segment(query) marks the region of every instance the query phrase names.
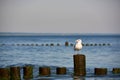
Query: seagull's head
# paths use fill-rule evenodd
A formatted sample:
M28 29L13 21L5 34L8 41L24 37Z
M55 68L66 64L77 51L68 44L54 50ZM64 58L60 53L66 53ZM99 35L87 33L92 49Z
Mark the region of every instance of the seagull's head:
M80 39L78 39L74 42L78 43L82 43L82 40Z

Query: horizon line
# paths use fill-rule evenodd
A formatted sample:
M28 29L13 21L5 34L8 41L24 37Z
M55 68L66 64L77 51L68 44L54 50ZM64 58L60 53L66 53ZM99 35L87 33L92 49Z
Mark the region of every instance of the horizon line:
M47 35L120 35L120 33L42 33L44 32L40 33L28 32L0 32L0 36L34 36Z

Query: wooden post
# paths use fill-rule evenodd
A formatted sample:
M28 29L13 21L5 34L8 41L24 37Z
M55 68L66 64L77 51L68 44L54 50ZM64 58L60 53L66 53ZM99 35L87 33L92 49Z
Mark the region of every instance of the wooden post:
M57 46L60 46L59 42L58 44L57 42Z
M65 44L65 46L69 46L69 42L66 41Z
M113 68L112 71L112 73L116 74L120 73L120 68Z
M10 72L8 68L0 68L0 80L10 80Z
M94 70L94 74L97 75L106 75L107 73L107 68L95 68Z
M50 76L51 73L50 68L51 67L39 67L39 75L42 76Z
M23 71L24 75L23 78L26 79L32 79L33 77L33 67L31 66L25 66L24 68L23 66Z
M53 42L52 44L51 42L50 46L54 46Z
M11 67L10 70L10 75L11 75L10 79L13 80L21 80L20 71L20 67Z
M60 74L58 75L62 74L66 74L66 67L57 67L56 70L56 74Z
M71 43L70 46L74 46L75 45Z
M77 55L73 55L74 59L74 75L79 76L85 76L86 74L86 64L85 55L81 54L75 54Z

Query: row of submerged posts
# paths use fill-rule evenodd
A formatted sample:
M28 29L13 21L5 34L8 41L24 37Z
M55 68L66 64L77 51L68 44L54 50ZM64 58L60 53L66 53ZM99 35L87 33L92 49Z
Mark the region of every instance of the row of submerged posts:
M74 76L86 76L87 72L86 74L86 59L85 55L81 54L77 54L73 55L74 68L73 75ZM17 67L13 66L15 67L5 68L0 68L0 80L21 80L20 67ZM26 66L25 66L21 69L23 69L23 78L26 80L32 79L33 77L33 66L28 65ZM44 76L46 77L51 75L51 68L49 67L42 66L44 67L39 67L39 76ZM101 75L99 76L103 75L107 75L107 68L95 68L94 70L94 74L97 75ZM56 74L59 75L63 75L67 74L67 68L65 67L56 67ZM114 74L120 74L120 68L113 68L112 71Z
M77 76L86 76L86 59L85 55L81 54L75 54L77 55L73 55L74 61L74 75ZM94 74L97 75L101 75L99 76L103 75L107 75L108 70L106 69L108 68L94 68ZM112 71L113 74L120 74L120 68L113 68Z
M85 76L86 74L86 59L85 55L81 54L75 54L77 55L73 55L74 61L74 75L79 76ZM107 75L107 71L108 72L107 68L94 68L94 74L97 75ZM120 74L120 68L113 68L112 71L113 74Z
M21 78L20 67L19 67L13 66L15 67L5 68L0 68L0 80L21 80ZM27 66L23 67L23 79L28 80L33 78L33 66ZM46 77L51 75L51 71L50 67L39 67L39 76L46 76ZM63 75L67 73L66 70L67 72L66 67L57 67L56 70L56 74L61 75Z
M56 44L52 43L48 44L49 43L43 44L36 44L38 43L34 44L35 43L28 44L20 43L22 44L17 43L19 44L5 44L1 43L0 46L10 45L13 46L61 46L63 44L58 43ZM86 46L110 46L112 44L106 43L97 43L99 44L95 43L89 43L91 44L87 43L86 44L84 43L81 45ZM74 46L74 44L73 43L69 43L67 40L63 45L67 46Z

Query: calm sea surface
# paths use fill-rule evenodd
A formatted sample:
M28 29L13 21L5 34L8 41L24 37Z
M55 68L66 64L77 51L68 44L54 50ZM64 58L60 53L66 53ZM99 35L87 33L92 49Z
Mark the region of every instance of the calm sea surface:
M52 74L53 76L45 78L46 79L38 79L41 80L72 80L74 79L70 76L72 75L59 76L55 75L55 68L58 67L67 67L68 71L68 74L72 74L73 72L73 55L76 53L73 48L72 44L74 44L76 39L82 39L84 45L82 50L78 52L78 53L86 55L86 61L87 75L88 77L86 77L82 79L77 79L80 80L110 80L120 80L120 74L115 77L109 77L114 75L111 72L112 68L120 67L120 35L78 35L80 34L75 35L69 34L71 35L55 35L51 35L24 36L0 36L0 67L17 66L21 66L30 65L34 66L34 75L36 79L38 75L38 67L43 66L50 66L52 69ZM108 74L109 76L102 78L98 77L89 77L94 75L94 68L97 67L108 68ZM65 46L65 42L68 41L70 45L69 46ZM52 44L53 46L50 45Z

